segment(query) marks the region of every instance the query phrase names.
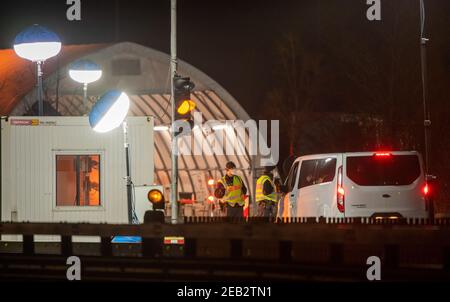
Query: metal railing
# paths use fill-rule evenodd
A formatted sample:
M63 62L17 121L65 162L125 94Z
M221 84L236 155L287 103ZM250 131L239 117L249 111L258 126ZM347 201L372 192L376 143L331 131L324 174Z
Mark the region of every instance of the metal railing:
M227 271L235 277L244 278L240 274L247 273L253 279L270 279L275 275L282 280L305 276L312 277L325 276L337 279L345 278L364 279L367 257L378 256L382 262L384 275L387 280L450 280L450 219L416 219L384 220L361 218L333 219L294 219L269 223L263 219L238 220L231 221L221 217L211 218L193 217L178 225L154 223L138 225L103 224L37 223L0 223L0 235L18 234L23 236L21 252L2 254L0 248L0 276L11 272L11 263L32 263L47 267L57 259L61 262L66 257L78 254L76 247L79 243L72 242L72 236L97 236L101 238L99 243L94 244L100 249L97 256L81 256L86 265L121 268L115 273L103 273L102 278L119 277L126 271L141 271L138 275L144 279L149 277L149 273L142 273L142 268L152 271L158 267L162 272L152 276L156 278L172 278L170 271L183 268L186 273L181 279L212 279L219 272ZM61 235L59 255L37 255L34 235ZM116 250L124 245L111 243L111 237L118 236L142 236L142 244L125 246L121 251L138 247L138 253L121 253L119 257ZM184 245L164 245L164 237L184 237ZM198 275L198 270L203 270L205 275Z

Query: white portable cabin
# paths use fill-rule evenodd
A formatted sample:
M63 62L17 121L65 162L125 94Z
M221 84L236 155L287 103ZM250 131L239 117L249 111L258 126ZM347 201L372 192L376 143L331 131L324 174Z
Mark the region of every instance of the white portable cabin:
M1 221L28 222L65 222L128 223L126 187L126 166L123 128L119 127L108 133L98 133L92 130L86 117L20 117L1 118ZM131 178L134 186L153 185L154 168L153 155L154 146L153 139L153 118L145 116L127 118L131 165Z

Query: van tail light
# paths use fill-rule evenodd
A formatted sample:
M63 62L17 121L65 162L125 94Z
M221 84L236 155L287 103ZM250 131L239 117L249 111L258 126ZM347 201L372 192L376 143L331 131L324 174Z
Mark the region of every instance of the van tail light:
M372 155L375 156L377 158L388 158L392 156L392 154L388 152L377 152Z
M344 213L345 209L345 191L343 187L343 168L341 165L338 169L337 189L337 207L339 211L339 212Z
M425 198L426 197L429 195L430 191L429 185L426 183L425 183L422 189L422 192Z

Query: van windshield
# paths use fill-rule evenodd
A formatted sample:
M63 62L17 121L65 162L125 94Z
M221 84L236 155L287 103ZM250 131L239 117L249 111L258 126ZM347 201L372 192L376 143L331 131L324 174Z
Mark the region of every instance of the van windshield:
M419 177L421 172L419 160L417 155L393 155L389 154L388 156L361 156L347 157L347 176L355 183L362 186L378 186L401 185L407 185L411 184Z

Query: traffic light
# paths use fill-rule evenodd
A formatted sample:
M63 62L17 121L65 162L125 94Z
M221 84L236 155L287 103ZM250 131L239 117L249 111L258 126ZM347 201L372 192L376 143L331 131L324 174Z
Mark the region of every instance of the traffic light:
M195 108L196 106L195 102L191 98L191 93L195 85L193 82L191 82L189 77L183 77L176 75L174 79L174 89L175 111L175 121L184 121L188 123L191 129L183 129L183 127L178 127L178 130L175 134L176 137L182 133L186 134L190 134L190 130L192 130L194 123L192 118L191 113Z
M196 105L194 101L191 98L191 93L195 85L193 82L191 82L189 77L182 77L177 75L174 79L174 92L176 111L175 120L185 120L187 121L191 119L191 112L195 109Z

